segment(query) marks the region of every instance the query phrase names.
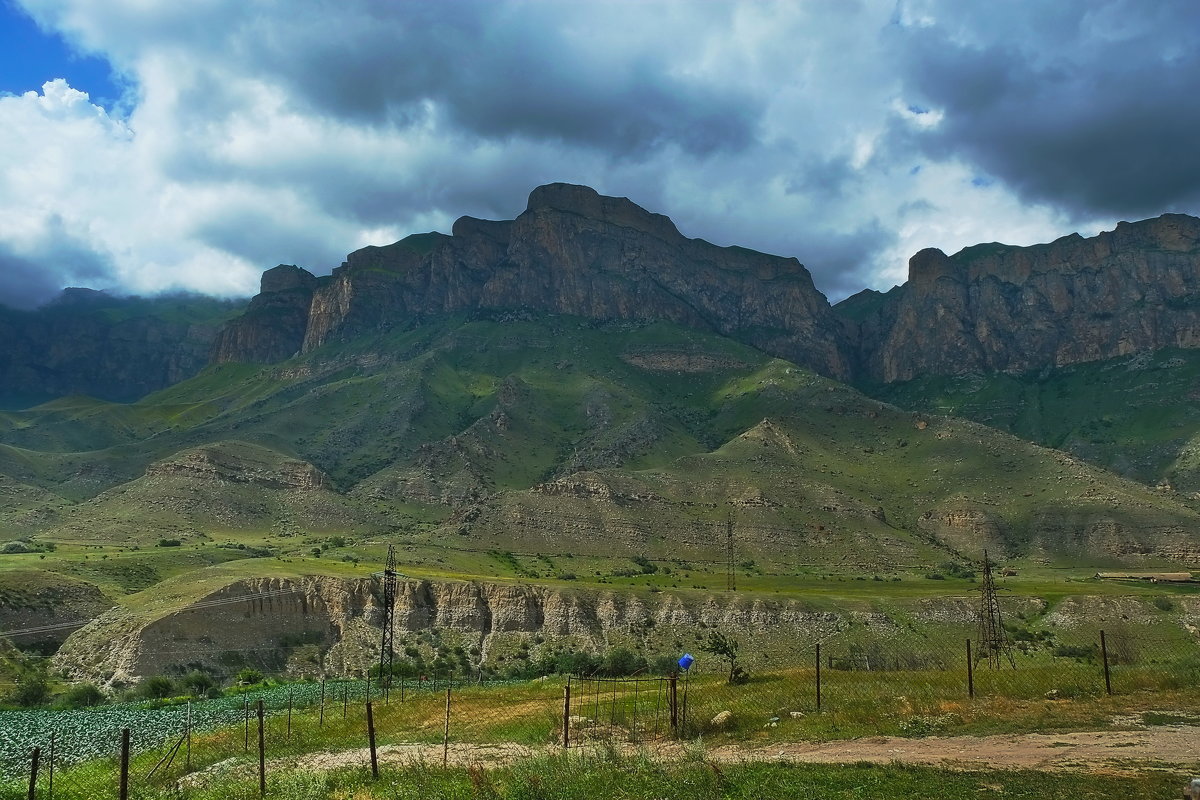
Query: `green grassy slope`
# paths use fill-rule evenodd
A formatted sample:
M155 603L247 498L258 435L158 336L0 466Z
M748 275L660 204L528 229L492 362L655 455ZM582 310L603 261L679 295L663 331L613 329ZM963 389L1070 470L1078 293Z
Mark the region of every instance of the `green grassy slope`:
M573 552L625 559L635 555L721 559L726 521L732 522L742 558L772 565L930 565L952 557L976 558L984 543L1008 556L1054 563L1155 564L1196 554L1200 516L1176 499L981 425L894 409L850 388L728 340L669 325L601 324L568 317L469 319L455 315L410 330L329 346L276 366L223 365L130 405L68 397L24 412L7 412L0 424L0 469L34 506L48 509L38 536L53 541L131 546L167 538L287 538L275 551L302 553L331 535L366 537L402 530L419 547L468 546L480 551ZM296 471L323 475L321 485L300 489L261 478ZM494 569L474 557L445 567L449 572Z
M1072 366L1037 375L1014 376L1005 374L930 378L890 385L861 387L869 394L908 409L967 417L1044 445L1063 450L1149 485L1164 482L1185 493L1200 490L1200 352L1193 350L1170 350Z

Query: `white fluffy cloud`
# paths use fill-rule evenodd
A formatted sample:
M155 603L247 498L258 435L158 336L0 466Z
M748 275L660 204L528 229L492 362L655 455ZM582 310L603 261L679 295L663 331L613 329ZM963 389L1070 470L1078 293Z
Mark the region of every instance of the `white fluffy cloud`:
M40 24L110 61L130 86L124 101L107 112L52 75L42 90L0 100L0 300L30 302L69 282L145 293L180 287L221 294L252 293L261 270L283 261L326 272L350 249L427 229L446 229L458 214L511 218L535 184L558 180L588 184L672 216L686 234L799 257L834 300L865 286L885 288L904 279L906 256L926 245L952 250L980 241L1035 242L1112 223L1121 206L1087 199L1107 194L1069 172L1038 179L1037 141L1069 142L1094 114L1022 127L1026 151L1000 143L989 131L1019 110L1018 93L980 111L1002 67L1014 70L1020 55L1008 34L1036 48L1038 3L1027 3L1024 28L973 17L951 2L720 3L387 2L380 0L147 3L142 0L23 0ZM1102 61L1103 16L1086 4L1063 1L1045 32L1069 42L1077 71ZM1049 66L1025 76L1039 86L1039 112L1045 114L1056 92ZM1151 58L1140 64L1149 82L1163 63ZM1139 209L1157 197L1151 173ZM1120 144L1146 133L1130 123ZM1124 101L1110 97L1079 100L1084 106Z

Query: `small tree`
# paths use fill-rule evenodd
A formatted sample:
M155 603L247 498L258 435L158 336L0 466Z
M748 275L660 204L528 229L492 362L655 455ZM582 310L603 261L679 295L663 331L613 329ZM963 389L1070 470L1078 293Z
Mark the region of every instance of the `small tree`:
M701 650L718 656L726 660L729 665L729 671L728 684L744 683L748 677L746 673L737 663L740 644L738 640L719 631L715 631L710 633L706 641L699 646Z

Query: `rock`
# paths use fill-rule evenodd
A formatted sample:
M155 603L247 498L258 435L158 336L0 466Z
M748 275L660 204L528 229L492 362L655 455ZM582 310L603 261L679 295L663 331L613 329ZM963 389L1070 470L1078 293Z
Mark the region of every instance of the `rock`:
M69 289L57 300L34 311L13 311L0 304L0 405L25 407L56 397L80 394L118 402L130 401L196 375L208 362L222 319L245 303L195 297L125 298L87 290ZM20 433L6 437L6 444L25 445Z
M1044 696L1046 700L1050 700L1053 701L1062 699L1061 692L1057 689L1051 689L1050 691L1046 692Z
M788 713L792 719L799 719L805 717L805 713L798 711L792 711Z
M588 187L553 184L533 190L526 211L513 221L492 222L463 217L454 224L452 237L434 233L411 236L391 245L357 250L327 279L317 279L306 315L300 313L309 283L292 273L271 276L245 315L229 323L214 350L214 361L277 361L359 333L403 325L422 316L465 310L519 310L574 315L599 320L668 321L729 336L835 377L850 378L850 343L845 340L844 327L799 261L735 247L726 248L682 236L667 217L648 212L627 199L602 196Z
M711 726L715 729L720 729L726 726L731 721L733 716L731 711L727 710L724 710L715 715L710 722Z
M212 360L217 363L235 361L257 363L273 363L287 359L300 351L306 334L314 290L318 284L318 279L305 270L295 266L280 265L263 273L260 284L260 293L252 299L244 314L226 324L221 330L213 346Z
M1169 213L1151 220L1118 224L1115 230L1086 239L1074 233L1049 244L1020 247L992 243L969 247L950 257L936 249L922 250L909 260L909 282L887 293L863 292L840 303L837 308L857 328L851 335L858 340L858 376L883 382L904 381L919 377L997 371L1024 372L1172 347L1200 348L1200 218Z

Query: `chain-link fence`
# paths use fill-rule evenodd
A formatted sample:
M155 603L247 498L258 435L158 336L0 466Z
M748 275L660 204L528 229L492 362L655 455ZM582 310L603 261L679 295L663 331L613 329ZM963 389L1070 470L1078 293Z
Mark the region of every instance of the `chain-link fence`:
M773 663L739 667L736 653L702 657L691 671L661 676L553 676L525 682L450 679L336 680L290 684L208 700L164 705L110 705L84 709L0 712L0 800L185 797L222 779L254 784L267 796L280 775L296 770L359 769L376 772L381 764L415 761L430 764L502 763L536 753L564 748L645 747L698 736L733 742L822 739L884 734L911 736L944 731L984 732L1028 718L1029 730L1096 723L1097 715L1144 707L1190 715L1200 692L1200 646L1189 637L1097 629L1057 635L1052 642L1015 639L998 649L968 639L830 638Z

